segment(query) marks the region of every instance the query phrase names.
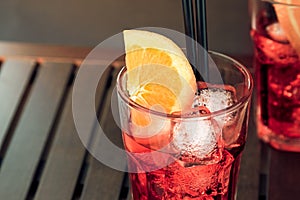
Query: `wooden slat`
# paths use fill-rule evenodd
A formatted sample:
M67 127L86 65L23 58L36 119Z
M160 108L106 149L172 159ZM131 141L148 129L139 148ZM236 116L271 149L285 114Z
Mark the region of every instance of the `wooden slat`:
M42 177L35 198L37 200L48 200L59 199L66 200L72 198L84 157L86 151L77 134L72 113L72 91L70 91L57 131L52 147L50 151ZM103 75L100 81L100 86L95 98L95 102L99 102L103 97L104 92L106 88L105 87L110 72L108 69ZM86 120L89 124L87 126L90 131L92 131L94 122L91 116L85 116ZM82 102L82 110L86 107L86 102ZM81 92L85 92L86 88L80 87ZM97 109L99 104L96 104Z
M92 47L82 47L57 45L33 44L32 43L10 42L0 41L0 60L8 58L22 58L27 57L25 58L30 58L41 61L45 61L69 62L78 64L89 55L89 59L85 62L97 63L101 63L104 65L108 65L118 56L123 55L123 50L118 48L97 48L97 53L90 54L93 49ZM121 63L122 57L121 59L117 59L116 63Z
M1 147L10 125L17 110L20 102L22 98L27 85L28 85L31 76L34 68L34 64L33 60L7 60L1 68L0 75L0 147Z
M26 106L15 131L15 134L8 149L7 153L4 158L0 173L0 199L11 200L16 200L25 199L41 155L53 122L55 116L72 68L71 64L61 63L46 63L45 65L41 66L38 72L37 78L33 87L29 98L25 106Z
M38 44L19 42L12 42L0 41L0 56L10 57L11 56L31 57L40 58L53 58L74 59L84 59L92 49L91 47L74 47L76 46L70 47L72 46L52 45Z
M94 158L91 158L90 165L84 187L82 196L81 200L87 200L96 199L107 200L118 199L119 197L123 179L124 177L124 173L113 169L104 165ZM122 145L121 130L115 125L113 117L111 111L110 105L111 103L110 99L115 83L113 83L110 88L106 96L107 97L105 103L104 109L101 113L100 123L102 128L105 133L110 134L109 138L117 145ZM98 142L99 137L96 137L94 145L100 144ZM118 71L117 69L114 74L113 80L116 80L116 76Z
M275 200L300 199L300 169L299 171L300 163L300 153L295 153L279 151L271 149L271 158L269 178L269 200Z

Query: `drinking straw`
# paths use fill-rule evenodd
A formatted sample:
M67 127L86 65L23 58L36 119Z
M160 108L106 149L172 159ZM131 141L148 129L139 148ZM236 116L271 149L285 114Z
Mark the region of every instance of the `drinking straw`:
M199 69L203 79L207 81L208 81L209 76L208 61L207 55L208 45L207 36L206 9L206 0L195 0L196 9L196 38L198 43L201 44L205 51L201 51L199 49L197 55L197 64L199 64L200 68L201 69Z
M206 16L206 0L195 0L196 10L196 24L197 42L198 42L202 45L205 50L208 50L207 33Z
M193 40L198 42L207 52L208 46L207 40L206 15L206 0L194 0L196 8L195 9L196 13L194 15L193 0L182 0L182 3L184 15L184 19L185 31L186 35L192 38ZM194 68L194 72L197 80L204 80L208 81L209 73L208 66L207 53L197 48L196 42L191 42L191 40L187 39L187 55L190 61L195 64ZM194 19L196 19L196 29L195 27L195 23ZM201 77L199 74L200 71Z
M184 19L185 31L186 35L187 35L192 38L195 39L194 19L193 12L193 0L182 0L182 4L184 13Z
M184 17L184 20L185 34L191 38L189 38L186 39L186 47L188 60L194 65L193 67L194 73L198 81L199 73L201 71L197 71L198 64L197 66L196 61L196 43L193 41L196 41L195 28L193 9L193 0L182 0L182 4ZM192 38L193 40L189 39Z

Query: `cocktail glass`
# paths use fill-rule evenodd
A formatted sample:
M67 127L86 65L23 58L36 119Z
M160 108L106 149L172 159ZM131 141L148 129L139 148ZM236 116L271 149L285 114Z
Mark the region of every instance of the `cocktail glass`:
M130 99L126 90L126 68L123 68L118 77L117 86L122 133L124 145L128 155L128 169L131 185L133 200L184 199L235 199L237 180L242 152L245 146L249 116L250 100L253 86L253 82L250 74L244 66L232 59L219 53L210 52L209 55L216 64L225 84L198 82L199 91L195 96L194 104L189 113L177 113L167 114L145 108ZM140 127L132 122L132 113L151 118L151 124L146 127Z
M296 5L284 3L284 0L279 0L283 3L273 1L253 0L249 1L252 23L251 35L254 44L258 108L257 113L258 137L265 142L270 144L274 148L282 150L300 152L300 2ZM288 1L296 3L296 1Z

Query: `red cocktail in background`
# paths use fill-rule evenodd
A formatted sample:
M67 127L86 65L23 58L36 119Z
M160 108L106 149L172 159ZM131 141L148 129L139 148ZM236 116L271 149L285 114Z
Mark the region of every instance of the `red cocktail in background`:
M258 110L257 111L258 136L264 141L271 144L275 148L283 150L300 152L300 56L299 48L300 44L300 5L287 5L278 3L274 5L272 1L253 0L252 3L252 26L251 35L254 43L255 51L255 60L256 78Z

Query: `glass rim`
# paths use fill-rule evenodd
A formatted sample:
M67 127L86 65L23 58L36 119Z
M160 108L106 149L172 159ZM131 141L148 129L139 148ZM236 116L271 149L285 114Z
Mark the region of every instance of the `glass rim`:
M250 72L244 65L232 58L226 55L216 52L212 51L208 51L209 54L214 55L220 57L229 61L237 67L239 71L243 74L247 82L246 84L248 93L242 97L242 98L232 105L226 108L209 113L205 114L201 114L201 116L188 115L182 112L177 113L165 113L149 109L133 101L124 91L125 88L121 88L121 84L120 81L127 70L126 66L122 67L122 68L118 74L116 83L117 89L117 91L120 97L125 101L127 105L135 109L152 114L156 116L159 116L168 118L179 119L177 118L188 119L192 118L195 119L205 119L214 117L226 114L227 113L233 112L237 110L243 106L251 97L253 90L254 84L252 76ZM192 111L196 111L198 109L196 109Z
M300 4L296 4L286 3L280 2L276 0L261 0L259 1L267 2L273 4L281 5L295 8L300 8Z

